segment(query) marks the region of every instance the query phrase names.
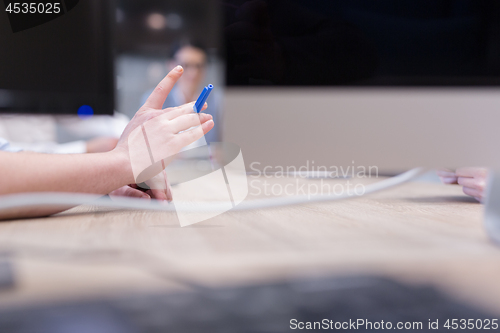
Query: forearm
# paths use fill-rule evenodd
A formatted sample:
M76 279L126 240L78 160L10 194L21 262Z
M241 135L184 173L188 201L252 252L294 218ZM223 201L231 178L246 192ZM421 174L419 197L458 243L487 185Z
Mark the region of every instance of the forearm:
M108 153L94 154L54 155L31 153L12 153L0 152L0 195L28 192L72 192L102 194L106 194L133 181L126 156L117 151L113 151Z
M107 194L126 185L136 183L132 169L129 152L133 151L142 163L142 157L147 156L149 165L151 154L150 145L146 153L144 146L146 136L142 133L136 137L132 134L145 129L144 125L148 123L156 132L154 143L161 150L160 155L165 156L174 156L184 147L196 141L213 128L214 124L211 116L202 113L198 114L193 113L193 103L174 108L163 109L163 105L170 91L183 72L182 66L178 66L168 74L153 92L125 129L114 150L108 153L76 155L50 155L31 153L14 153L0 152L0 201L2 195L19 193L36 192L72 192L98 194ZM49 215L68 208L43 205L38 207L22 208L5 211L0 211L0 219ZM205 103L203 110L208 107Z

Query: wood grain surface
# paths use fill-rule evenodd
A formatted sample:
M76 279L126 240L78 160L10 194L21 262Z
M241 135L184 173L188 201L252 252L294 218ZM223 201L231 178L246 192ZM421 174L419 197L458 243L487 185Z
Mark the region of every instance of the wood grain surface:
M0 307L65 299L75 299L133 293L185 289L194 284L214 286L242 284L310 276L366 274L391 277L411 284L433 284L453 297L500 314L500 249L489 240L482 225L483 206L462 194L460 187L415 182L369 196L346 201L242 212L229 212L198 224L181 228L174 213L100 209L90 206L81 206L49 218L8 221L0 223L0 259L12 262L16 273L16 287L0 292ZM264 196L255 190L266 181L270 184L319 184L320 180L285 178L275 179L250 177L251 188L248 200ZM377 179L323 180L331 184L344 184L348 181L358 184L369 184Z

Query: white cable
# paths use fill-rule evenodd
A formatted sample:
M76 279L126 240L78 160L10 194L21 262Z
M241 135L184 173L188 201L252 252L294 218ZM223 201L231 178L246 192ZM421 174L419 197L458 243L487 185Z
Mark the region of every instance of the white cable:
M222 202L178 203L184 207L190 204L190 208L180 208L176 209L174 205L152 200L153 201L123 197L111 199L97 195L69 193L54 193L46 192L44 193L35 193L19 194L0 196L0 210L25 207L42 206L76 206L86 204L94 206L138 210L166 211L167 212L183 211L190 212L214 212L226 211L227 203ZM331 201L336 201L359 197L388 189L403 184L412 180L424 173L427 170L423 168L416 168L394 177L369 185L365 186L365 190L361 196L354 193L347 193L339 195L334 194L316 195L307 195L288 197L278 197L274 198L245 201L233 208L232 211L242 211L273 208L294 205L308 204Z
M388 189L403 184L412 180L425 173L426 169L422 168L415 168L397 176L393 177L365 186L365 191L360 196L352 192L338 195L334 194L316 195L307 195L288 197L279 197L260 200L246 201L232 209L234 210L243 210L262 209L280 207L292 205L309 204L330 201L336 201L359 197Z

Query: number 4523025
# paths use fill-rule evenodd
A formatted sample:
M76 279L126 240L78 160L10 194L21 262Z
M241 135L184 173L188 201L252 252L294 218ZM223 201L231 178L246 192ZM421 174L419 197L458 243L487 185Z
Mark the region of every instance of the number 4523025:
M34 14L57 14L61 13L61 3L9 3L6 9L6 12L16 14L29 14L27 13Z

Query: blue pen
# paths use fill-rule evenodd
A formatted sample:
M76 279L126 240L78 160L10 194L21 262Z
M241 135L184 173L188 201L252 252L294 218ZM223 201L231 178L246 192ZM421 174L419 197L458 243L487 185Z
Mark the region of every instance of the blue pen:
M202 109L210 94L214 87L211 83L209 85L205 87L200 95L197 100L193 108L196 113L199 113ZM211 145L207 145L209 156L210 163L213 171L215 170L215 168L212 157L212 152L210 146Z
M199 113L202 109L210 94L214 87L212 84L209 84L209 85L205 87L200 95L197 100L193 108L196 113Z

